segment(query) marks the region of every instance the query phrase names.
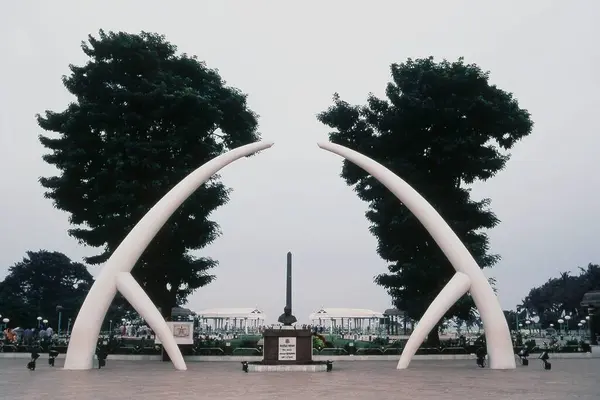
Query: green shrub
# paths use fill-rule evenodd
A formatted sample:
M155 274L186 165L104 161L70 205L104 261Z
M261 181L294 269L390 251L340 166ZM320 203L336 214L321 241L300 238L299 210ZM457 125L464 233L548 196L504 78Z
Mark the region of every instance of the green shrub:
M313 336L313 348L320 350L324 348L325 346L325 344L322 339L316 336Z
M375 337L371 342L371 344L375 346L382 347L388 345L388 340L387 338L379 337Z

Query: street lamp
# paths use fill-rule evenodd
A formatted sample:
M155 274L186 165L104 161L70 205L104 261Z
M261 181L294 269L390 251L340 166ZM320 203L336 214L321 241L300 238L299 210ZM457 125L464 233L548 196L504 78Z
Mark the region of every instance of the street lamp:
M568 335L569 332L569 321L571 318L571 316L570 315L566 315L564 318L566 321L566 329Z
M558 321L556 322L558 322L560 326L560 331L562 335L563 330L563 326L562 326L564 322L565 321L561 318L562 319L558 319Z
M3 329L7 329L8 328L8 324L10 321L10 319L5 317L5 318L2 319L2 321L4 325Z
M47 319L43 319L43 321L42 321L45 327L48 323L48 320Z
M529 334L531 334L531 325L532 321L530 320L526 320L525 322L529 330Z
M56 311L58 314L57 334L58 335L60 336L61 326L62 314L62 310L64 309L61 305L57 305L56 307Z
M43 318L40 316L39 316L36 318L38 322L38 329L41 329L41 322Z

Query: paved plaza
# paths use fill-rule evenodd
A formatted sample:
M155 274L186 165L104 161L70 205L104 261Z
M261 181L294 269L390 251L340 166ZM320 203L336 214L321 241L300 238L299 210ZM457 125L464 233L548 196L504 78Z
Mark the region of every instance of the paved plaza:
M510 371L497 371L477 368L474 361L415 361L407 371L395 370L396 362L376 361L335 362L333 373L243 373L238 362L204 362L188 363L188 372L176 372L169 363L153 362L113 361L109 357L106 369L85 371L65 371L60 368L62 361L54 368L49 367L45 354L38 362L37 371L28 371L25 367L27 360L0 359L0 393L2 398L35 400L40 399L82 400L177 399L257 399L261 400L278 399L284 400L307 399L374 399L447 400L516 399L531 400L598 399L600 395L600 359L575 359L553 360L553 369L545 372L536 359L529 366Z

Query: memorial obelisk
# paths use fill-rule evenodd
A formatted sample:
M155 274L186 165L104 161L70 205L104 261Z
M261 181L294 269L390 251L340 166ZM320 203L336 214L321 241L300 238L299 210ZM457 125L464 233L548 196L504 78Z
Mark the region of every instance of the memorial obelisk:
M285 326L291 326L297 321L296 317L292 313L292 253L288 251L287 256L286 284L286 304L284 308L284 313L278 318L278 322L283 324Z
M308 326L297 327L292 325L298 321L292 313L292 253L288 251L287 256L286 281L286 302L283 314L277 319L282 325L263 330L263 360L251 362L247 361L242 361L242 367L245 372L278 371L332 371L332 361L312 361L313 349L312 331Z

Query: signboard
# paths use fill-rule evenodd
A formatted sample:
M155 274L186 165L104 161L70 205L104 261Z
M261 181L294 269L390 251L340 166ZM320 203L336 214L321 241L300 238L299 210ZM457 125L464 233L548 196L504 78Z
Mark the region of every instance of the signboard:
M194 344L193 335L193 322L173 321L168 321L166 322L170 329L177 344L184 345ZM155 336L155 344L162 344L158 336Z
M296 361L296 337L279 337L278 360L283 361Z

